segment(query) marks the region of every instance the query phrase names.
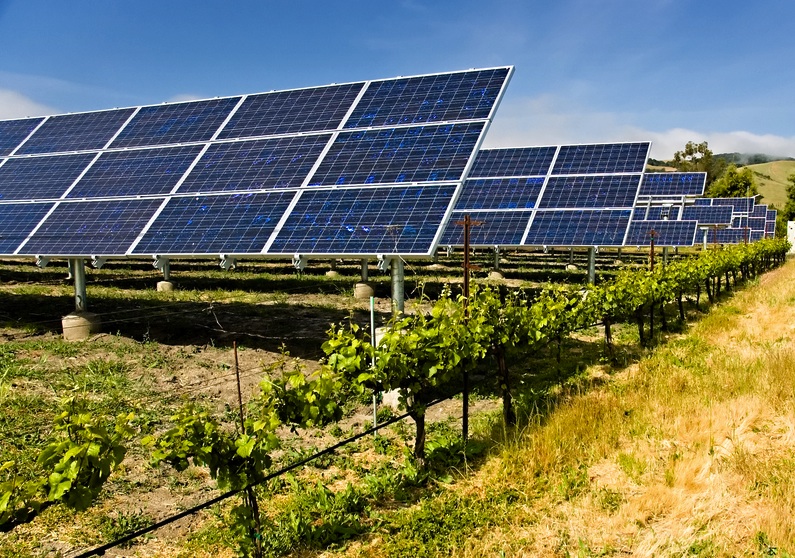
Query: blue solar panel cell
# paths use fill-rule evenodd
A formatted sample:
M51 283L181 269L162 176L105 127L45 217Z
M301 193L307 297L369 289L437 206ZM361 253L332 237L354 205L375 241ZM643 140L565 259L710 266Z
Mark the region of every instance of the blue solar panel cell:
M333 190L309 190L304 192L269 249L268 254L385 254L428 255L433 245L433 241L456 190L454 184L429 187L353 188Z
M0 254L13 254L52 207L52 203L32 203L28 204L0 204Z
M694 205L706 207L707 206L712 206L712 198L696 198L694 201Z
M240 191L273 188L300 187L303 181L316 162L324 147L330 139L331 135L305 135L270 139L214 144L206 152L179 188L179 193L194 192Z
M685 247L694 245L698 222L694 221L633 221L630 225L626 241L626 245L650 245L653 236L655 246Z
M15 154L35 154L65 152L103 149L135 110L133 108L123 109L63 115L50 117L20 148Z
M345 128L358 128L452 121L488 118L509 73L509 68L490 69L371 82L346 124Z
M24 255L75 256L86 255L121 256L125 253L162 202L162 199L151 199L131 200L124 200L72 202L61 202L55 210L18 253Z
M774 219L773 221L766 221L765 224L765 231L766 235L771 235L775 234L776 227L776 223Z
M530 177L532 178L490 179L471 179L466 181L456 204L456 210L495 209L523 209L534 208L544 182L544 177Z
M749 236L749 241L752 242L758 241L763 239L765 235L764 231L762 230L751 230Z
M554 145L549 147L539 147L500 149L480 150L469 174L469 178L489 178L512 177L542 176L547 175L557 149Z
M532 212L506 211L487 211L469 214L474 224L470 229L470 246L521 246L521 241ZM440 244L460 246L464 244L464 227L457 223L464 221L465 212L454 212L446 228Z
M641 175L614 175L607 176L551 177L548 182L537 207L545 209L572 208L606 208L633 207L634 205Z
M338 128L364 85L363 83L350 84L288 91L282 91L248 96L219 135L219 139L245 138L293 133L334 130Z
M0 121L0 156L8 155L14 151L19 145L39 124L44 118L30 118L26 119Z
M0 200L19 200L23 199L32 200L59 199L83 171L96 155L89 153L79 154L36 157L14 158L7 160L5 164L0 167Z
M733 209L729 206L712 206L708 207L702 206L688 206L683 209L682 220L696 220L702 225L731 225Z
M184 146L178 147L162 148L103 153L97 161L68 194L68 198L114 197L165 194L170 192L201 151L201 146Z
M668 173L646 173L644 175L639 194L643 196L700 196L704 194L706 179L706 173L685 173L672 172Z
M150 146L207 141L213 137L241 98L237 97L142 107L130 122L112 143L112 148Z
M777 217L777 210L768 209L766 213L766 220L771 221L775 221Z
M629 143L562 146L556 159L552 173L553 175L570 174L625 173L639 173L644 171L650 145L647 141L638 143Z
M294 196L295 192L273 192L269 193L247 193L227 195L180 197L172 197L132 252L136 254L259 254Z
M479 122L451 125L383 129L340 133L310 181L310 185L356 185L459 180L480 137L484 124Z
M621 246L630 220L631 210L584 210L582 211L537 211L524 244L531 246Z

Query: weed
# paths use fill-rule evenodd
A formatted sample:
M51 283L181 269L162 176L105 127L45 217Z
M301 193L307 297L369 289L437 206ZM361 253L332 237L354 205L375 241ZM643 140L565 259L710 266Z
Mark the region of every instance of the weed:
M99 521L99 530L106 541L113 541L131 533L147 527L153 524L153 519L142 511L139 510L131 512L119 512L115 515L101 517ZM121 544L121 548L128 548L139 541L134 540Z

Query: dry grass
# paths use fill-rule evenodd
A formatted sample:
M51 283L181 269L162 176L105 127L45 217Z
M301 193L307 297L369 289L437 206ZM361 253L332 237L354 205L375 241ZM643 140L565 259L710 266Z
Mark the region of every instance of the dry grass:
M551 556L555 555L708 556L756 555L795 550L795 327L795 261L765 277L761 284L736 293L683 336L673 340L607 384L570 397L550 413L507 441L500 456L489 462L462 490L499 486L525 496L510 512L506 523L475 535L460 556ZM578 481L577 471L586 471Z

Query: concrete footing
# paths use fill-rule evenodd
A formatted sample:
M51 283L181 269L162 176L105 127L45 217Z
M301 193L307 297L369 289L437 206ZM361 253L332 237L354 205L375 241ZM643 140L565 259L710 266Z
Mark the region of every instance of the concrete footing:
M493 280L502 280L504 279L504 275L499 271L494 270L488 273L488 279Z
M368 299L374 295L374 290L372 286L368 283L364 282L359 282L355 284L353 294L355 299Z
M101 320L99 316L90 312L73 312L62 318L62 327L64 340L69 341L74 341L86 339L91 335L100 332L101 328Z
M157 283L156 290L160 292L169 292L174 290L174 285L172 282L168 281L161 281Z
M340 276L339 272L338 272L334 270L330 270L325 273L326 278L327 277L330 277L335 278Z

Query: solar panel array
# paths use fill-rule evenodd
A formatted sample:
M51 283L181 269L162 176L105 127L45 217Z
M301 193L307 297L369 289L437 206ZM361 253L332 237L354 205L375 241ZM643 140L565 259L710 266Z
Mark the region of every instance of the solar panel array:
M442 244L460 246L463 242L463 229L455 224L467 213L480 224L470 230L470 241L473 246L623 246L650 147L648 142L552 146L480 150L442 237Z
M512 72L509 66L204 100L36 118L0 121L0 255L95 256L161 255L319 255L430 254L439 240L440 228L450 211ZM599 165L600 154L594 153L590 165Z

